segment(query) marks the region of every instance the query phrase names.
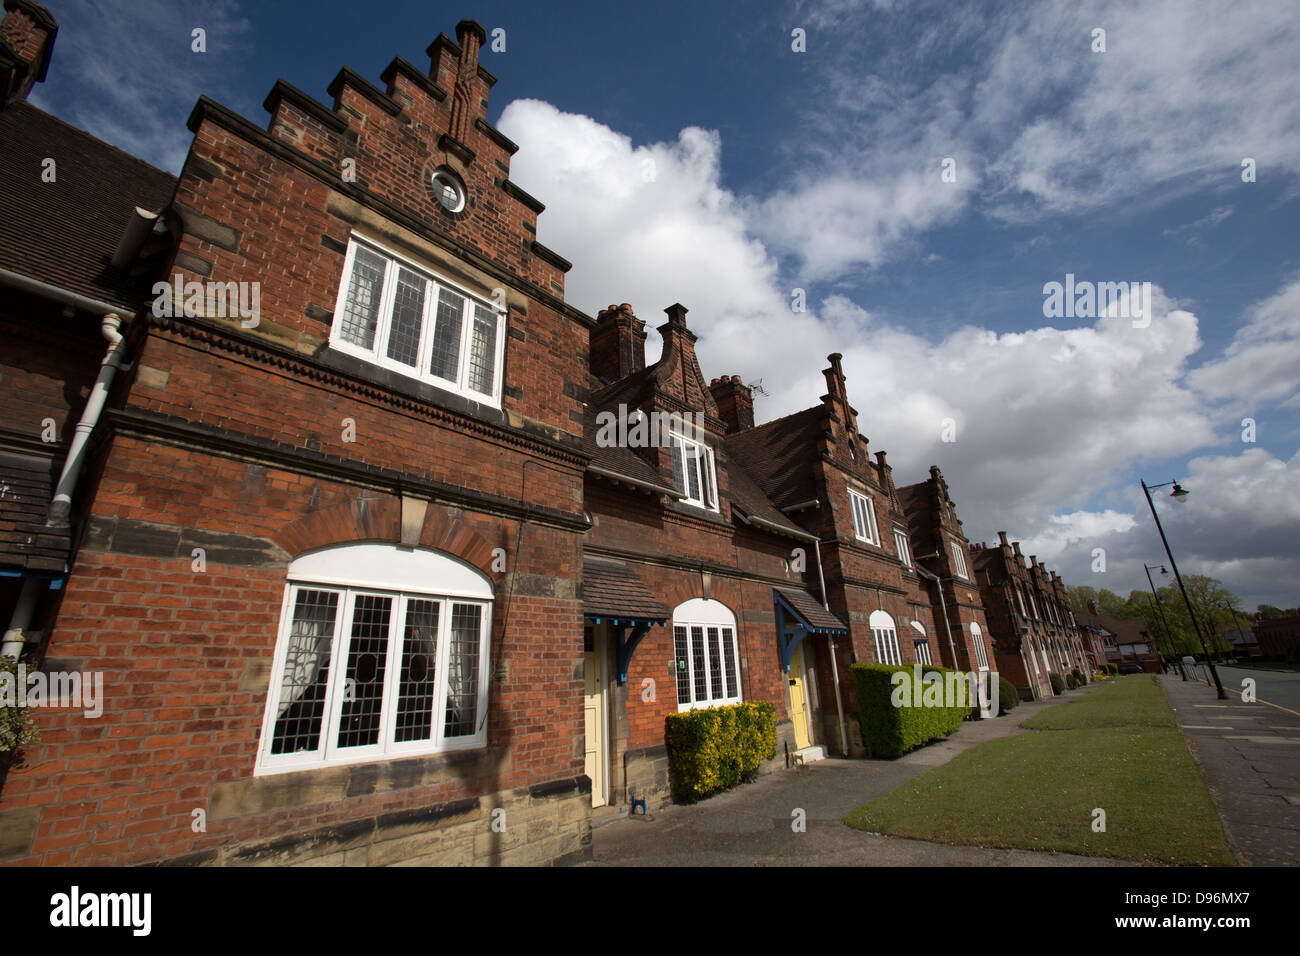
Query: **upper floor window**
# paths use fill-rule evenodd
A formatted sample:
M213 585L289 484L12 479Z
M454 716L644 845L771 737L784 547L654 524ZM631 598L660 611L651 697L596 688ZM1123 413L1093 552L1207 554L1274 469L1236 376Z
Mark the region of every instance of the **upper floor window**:
M673 468L674 484L684 501L714 511L718 510L714 456L712 449L700 442L693 441L675 433L670 433L670 444Z
M933 659L929 645L927 633L923 624L916 620L912 620L911 626L917 635L914 640L915 661L923 665L933 665Z
M964 549L959 542L951 541L950 546L954 562L954 571L957 576L970 580L965 559Z
M869 625L873 638L877 663L896 665L903 664L894 620L891 615L881 609L870 614Z
M982 631L978 623L972 622L970 626L972 641L975 651L977 665L980 670L988 670L988 663L987 650L984 643Z
M504 345L504 313L466 291L377 246L354 239L350 242L335 312L329 345L343 352L478 401L499 406Z
M873 501L867 496L850 488L848 492L852 508L855 536L860 540L879 545L879 538Z
M488 652L492 601L490 585L476 570L435 552L403 550L394 545L360 544L326 549L301 557L290 565L257 771L263 773L481 746L486 743Z
M1030 605L1033 616L1035 619L1039 619L1039 613L1032 591L1030 591L1028 596L1029 596Z
M913 565L908 538L906 533L899 529L894 529L894 537L899 558L905 567L910 569Z
M716 600L708 601L696 598L687 601L674 610L673 626L676 669L678 710L733 704L741 702L738 642L736 638L735 618L731 611Z
M1020 587L1016 584L1015 591L1019 606L1020 616L1023 617L1027 617L1028 615L1026 608L1022 591Z

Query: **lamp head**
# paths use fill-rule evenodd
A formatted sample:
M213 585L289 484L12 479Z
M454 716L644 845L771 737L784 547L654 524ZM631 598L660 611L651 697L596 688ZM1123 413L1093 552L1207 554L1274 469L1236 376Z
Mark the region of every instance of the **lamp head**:
M1170 496L1180 503L1184 502L1190 493L1178 483L1174 481L1173 485L1173 489Z

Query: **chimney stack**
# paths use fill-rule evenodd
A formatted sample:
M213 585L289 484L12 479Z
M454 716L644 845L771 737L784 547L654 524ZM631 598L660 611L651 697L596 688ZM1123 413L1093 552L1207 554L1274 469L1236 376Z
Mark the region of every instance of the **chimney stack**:
M751 388L743 384L740 375L730 376L725 375L712 380L709 387L718 408L719 417L726 423L727 435L754 427L753 397Z
M6 13L0 23L0 109L15 99L26 100L33 86L46 78L58 27L57 23L43 6L30 0L4 0L3 8Z
M591 373L610 382L618 381L645 367L645 323L634 315L631 305L624 303L620 305L612 304L599 312L596 326L590 330L589 362Z

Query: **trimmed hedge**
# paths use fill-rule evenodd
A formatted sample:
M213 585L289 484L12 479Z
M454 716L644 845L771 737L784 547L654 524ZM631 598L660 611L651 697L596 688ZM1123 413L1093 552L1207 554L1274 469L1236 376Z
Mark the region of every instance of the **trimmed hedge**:
M1061 674L1054 672L1049 672L1049 680L1055 695L1060 695L1064 693L1065 687L1065 681Z
M770 702L759 701L669 714L666 719L665 739L670 763L670 773L675 798L685 800L699 799L753 778L763 760L773 758L776 749L775 706Z
M1078 687L1086 686L1087 682L1085 675L1078 667L1072 668L1071 675L1075 680L1077 688Z
M1006 713L1015 708L1020 702L1020 696L1014 684L999 674L999 707L1000 713Z
M1118 676L1118 664L1111 662L1106 662L1105 667L1107 673L1113 676Z
M869 755L876 758L893 759L934 739L947 736L956 731L971 710L965 672L934 666L919 667L922 677L934 673L941 675L946 689L949 684L948 674L957 675L959 706L925 706L926 683L915 681L915 667L859 663L852 667L863 740ZM907 674L907 680L896 683L893 674ZM900 692L897 699L906 703L895 707L895 688Z

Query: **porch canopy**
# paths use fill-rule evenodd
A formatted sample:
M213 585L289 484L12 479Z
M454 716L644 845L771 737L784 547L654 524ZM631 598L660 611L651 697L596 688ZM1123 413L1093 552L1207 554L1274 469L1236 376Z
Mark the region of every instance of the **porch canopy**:
M609 623L617 642L618 684L625 684L630 660L637 646L651 626L663 626L671 617L671 608L651 595L635 572L624 564L584 556L583 565L583 601L584 617L596 623Z
M774 588L774 602L777 619L782 665L784 671L789 671L794 648L809 634L845 635L848 631L847 626L838 616L824 608L820 601L805 588Z

